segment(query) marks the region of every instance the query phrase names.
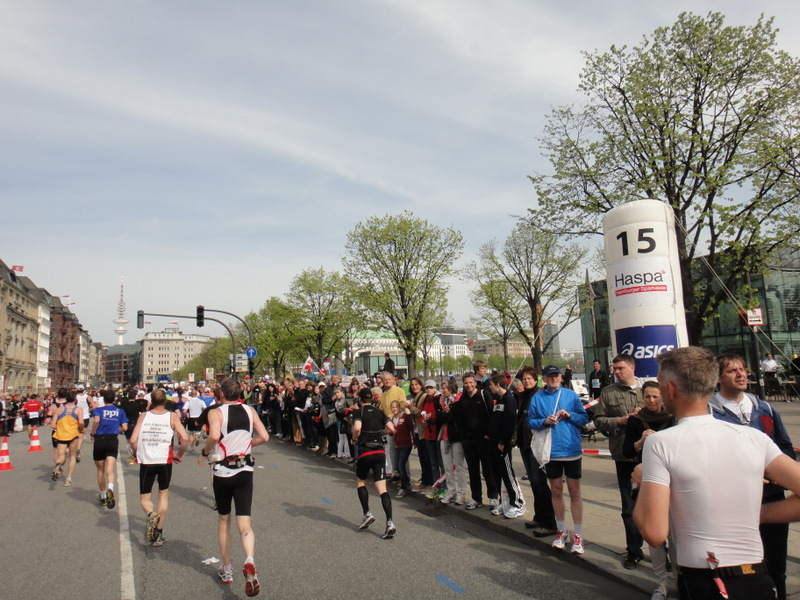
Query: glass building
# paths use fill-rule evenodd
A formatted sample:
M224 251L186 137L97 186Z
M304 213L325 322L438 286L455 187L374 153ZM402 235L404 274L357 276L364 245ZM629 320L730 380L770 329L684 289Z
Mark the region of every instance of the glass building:
M800 354L800 252L794 251L778 258L765 275L751 275L749 284L757 290L758 306L761 310L764 324L755 331L743 322L738 307L732 302L727 302L719 306L717 316L708 322L703 330L702 343L717 354L733 352L744 356L750 368L754 368L755 362L763 359L770 352L783 367L782 372L788 375L789 364L795 354ZM585 364L590 365L594 359L600 360L604 367L608 367L612 358L607 283L604 279L580 287L579 293L584 307L581 317L582 340ZM590 294L594 297L593 302L589 298ZM749 282L742 280L742 285ZM738 290L731 290L735 295Z

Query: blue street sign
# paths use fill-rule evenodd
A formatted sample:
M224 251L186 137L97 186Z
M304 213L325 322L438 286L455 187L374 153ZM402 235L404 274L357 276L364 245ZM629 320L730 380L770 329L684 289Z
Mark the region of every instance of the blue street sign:
M248 347L245 353L248 358L255 358L257 354L257 350L253 347Z

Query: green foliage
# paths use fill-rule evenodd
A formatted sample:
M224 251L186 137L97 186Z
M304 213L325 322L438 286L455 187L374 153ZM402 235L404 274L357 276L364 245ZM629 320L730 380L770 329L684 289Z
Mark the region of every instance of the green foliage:
M416 354L423 336L446 310L446 289L442 280L453 273L455 261L460 257L464 243L461 234L452 228L440 228L406 211L399 215L373 216L358 224L347 234L346 251L343 261L348 280L359 283L354 288L355 294L375 325L389 328L398 339L408 361L410 377L416 374Z
M478 294L485 294L487 289L500 296L507 295L507 301L497 300L493 310L511 323L516 332L529 346L537 369L542 368L542 357L552 342L554 336L543 337L544 325L547 321L558 321L560 325L556 335L579 317L578 297L576 291L580 281L582 263L588 252L587 248L562 241L559 236L543 229L531 219L519 219L508 238L501 245L495 240L485 243L479 250L477 262L468 270L470 278L478 283Z
M256 376L269 372L274 378L279 378L286 374L286 368L287 362L296 362L304 360L303 350L297 344L287 325L294 314L293 310L288 304L276 297L270 297L258 312L246 315L245 319L253 332L255 347L257 351L256 366Z
M358 302L352 297L351 288L339 272L327 272L322 268L307 268L296 276L292 282L286 305L288 309L285 322L287 330L298 344L321 366L324 359L340 353L343 349L348 332L359 320Z
M194 373L196 382L200 381L204 378L205 368L214 368L215 374L227 374L226 364L229 361L231 352L231 341L229 337L223 338L213 338L208 346L184 365L184 367L172 373L172 379L175 381L186 381L188 378L188 373Z
M800 61L778 49L772 19L761 18L751 27L727 27L720 12L703 17L683 12L673 26L659 28L634 49L611 47L610 51L587 53L579 89L587 96L584 105L556 107L549 115L542 142L544 153L553 166L553 174L532 176L540 201L532 212L542 226L557 222L559 230L579 235L599 232L601 215L618 205L640 198L658 198L674 209L683 275L683 292L691 343L699 343L703 323L725 299L724 287L734 288L744 273L762 271L767 257L774 249L797 244L796 232L800 227L800 160L797 149L800 143ZM706 254L708 268L691 270L692 259ZM713 286L714 271L722 277L724 286Z

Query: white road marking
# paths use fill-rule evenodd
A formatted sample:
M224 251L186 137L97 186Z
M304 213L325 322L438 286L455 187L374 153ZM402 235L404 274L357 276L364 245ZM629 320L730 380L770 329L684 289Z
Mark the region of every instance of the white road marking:
M117 506L120 524L119 529L120 555L120 596L121 600L135 600L136 596L133 572L133 567L132 548L128 520L124 474L121 460L117 462L117 496L118 494ZM127 460L126 456L123 460Z

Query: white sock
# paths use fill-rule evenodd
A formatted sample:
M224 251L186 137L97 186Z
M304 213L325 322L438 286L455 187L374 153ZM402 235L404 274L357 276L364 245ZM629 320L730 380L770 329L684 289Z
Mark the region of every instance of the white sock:
M107 486L107 489L113 492L114 488L114 484L113 483L109 483Z
M574 524L574 533L578 535L582 536L582 524Z
M566 522L565 520L563 521L557 521L557 528L558 530L566 532Z
M245 561L245 564L249 562L250 563L254 564L254 559L252 556L248 556Z

